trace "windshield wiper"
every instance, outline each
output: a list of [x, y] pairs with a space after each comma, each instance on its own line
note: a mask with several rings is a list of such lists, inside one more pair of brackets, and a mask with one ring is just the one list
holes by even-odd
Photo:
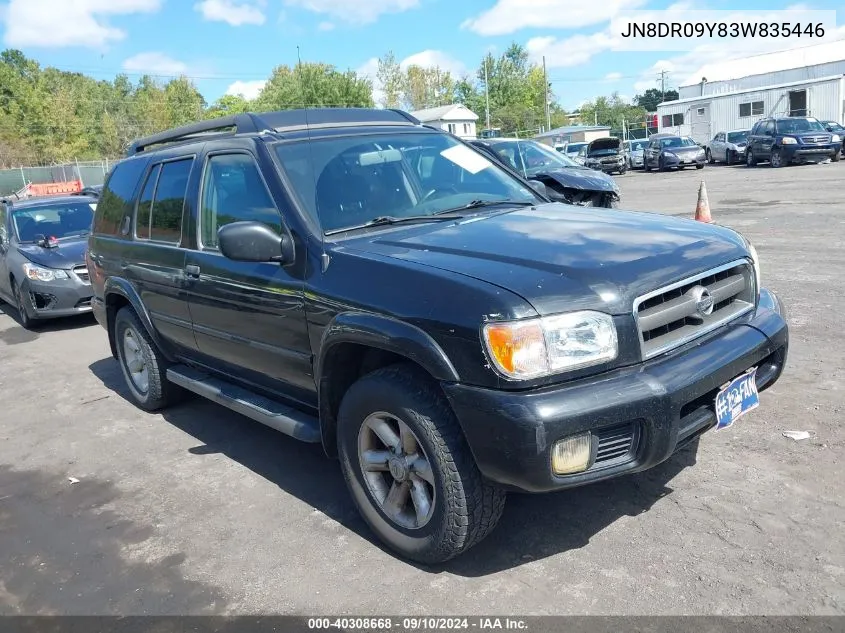
[[439, 214], [408, 216], [404, 217], [388, 216], [380, 216], [359, 225], [334, 229], [326, 232], [327, 235], [377, 226], [381, 226], [401, 224], [423, 223], [432, 222], [439, 222], [462, 219], [465, 216], [458, 214], [451, 213], [449, 214]]
[[436, 216], [449, 214], [458, 211], [476, 209], [502, 205], [517, 206], [535, 206], [538, 202], [524, 201], [516, 201], [507, 199], [489, 200], [483, 200], [477, 199], [458, 207], [443, 210], [434, 214]]

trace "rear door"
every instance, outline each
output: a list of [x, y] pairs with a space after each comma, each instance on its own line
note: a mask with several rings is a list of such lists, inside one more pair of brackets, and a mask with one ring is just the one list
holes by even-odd
[[[204, 161], [198, 208], [198, 230], [197, 249], [189, 252], [186, 262], [186, 271], [189, 276], [190, 306], [195, 336], [205, 365], [311, 406], [316, 404], [316, 391], [311, 364], [311, 351], [306, 320], [302, 278], [294, 272], [298, 265], [288, 268], [276, 263], [250, 263], [229, 260], [220, 253], [217, 242], [217, 231], [223, 225], [237, 221], [256, 221], [264, 223], [280, 234], [284, 229], [283, 215], [288, 211], [279, 207], [270, 192], [253, 153], [246, 150], [228, 150], [208, 154]], [[300, 250], [298, 260], [304, 261], [305, 253]]]
[[189, 353], [196, 350], [185, 286], [184, 270], [186, 253], [182, 225], [186, 194], [193, 170], [194, 156], [187, 156], [152, 162], [148, 169], [137, 204], [134, 227], [134, 241], [125, 246], [123, 271], [135, 286], [156, 330], [179, 353]]

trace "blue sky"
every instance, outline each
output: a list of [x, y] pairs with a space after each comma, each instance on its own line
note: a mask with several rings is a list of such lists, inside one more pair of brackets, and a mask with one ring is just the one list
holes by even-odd
[[[672, 3], [658, 0], [463, 0], [459, 2], [443, 0], [9, 0], [0, 3], [4, 46], [18, 48], [41, 63], [106, 79], [124, 71], [134, 79], [145, 73], [167, 77], [182, 74], [192, 77], [207, 100], [213, 101], [228, 91], [254, 95], [276, 64], [295, 64], [298, 44], [304, 61], [322, 61], [366, 73], [374, 72], [376, 58], [391, 49], [404, 63], [437, 64], [457, 74], [474, 71], [487, 51], [503, 51], [513, 40], [527, 46], [535, 60], [545, 55], [549, 78], [561, 105], [572, 109], [587, 99], [616, 90], [626, 97], [658, 84], [658, 71], [667, 70], [670, 87], [682, 83], [703, 65], [746, 54], [808, 45], [808, 38], [725, 40], [713, 43], [687, 42], [673, 51], [621, 50], [610, 21], [623, 10], [660, 10], [672, 7], [673, 14], [683, 16], [689, 10], [726, 10], [737, 6], [729, 0], [684, 0]], [[753, 0], [742, 2], [741, 9], [767, 18], [772, 10], [789, 8], [834, 10], [839, 2], [824, 0], [802, 3]], [[826, 39], [841, 39], [845, 58], [845, 27], [827, 30]], [[837, 22], [845, 22], [845, 10], [839, 10]]]

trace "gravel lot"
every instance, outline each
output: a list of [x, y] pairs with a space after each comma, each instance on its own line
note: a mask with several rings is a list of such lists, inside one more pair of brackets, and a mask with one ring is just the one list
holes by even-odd
[[[759, 248], [765, 283], [785, 299], [791, 328], [790, 360], [781, 382], [761, 396], [761, 407], [726, 431], [704, 435], [699, 446], [646, 473], [569, 492], [540, 496], [512, 495], [497, 531], [468, 555], [439, 569], [422, 569], [396, 559], [378, 546], [348, 498], [337, 464], [324, 458], [319, 447], [303, 445], [207, 402], [194, 399], [161, 415], [144, 414], [128, 401], [118, 366], [109, 353], [105, 332], [90, 319], [50, 323], [34, 334], [23, 330], [0, 304], [0, 527], [0, 614], [210, 614], [215, 613], [486, 614], [845, 614], [845, 526], [843, 397], [845, 344], [840, 334], [845, 312], [845, 206], [842, 195], [845, 162], [780, 169], [709, 166], [704, 170], [662, 174], [634, 172], [619, 177], [624, 207], [693, 216], [700, 179], [705, 178], [714, 220], [745, 232]], [[809, 430], [813, 438], [799, 442], [781, 436], [784, 430]]]

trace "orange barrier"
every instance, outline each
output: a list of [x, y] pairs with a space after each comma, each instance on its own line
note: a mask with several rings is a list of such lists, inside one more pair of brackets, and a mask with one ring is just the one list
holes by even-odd
[[78, 192], [82, 190], [83, 184], [81, 180], [75, 180], [66, 182], [38, 184], [30, 183], [27, 188], [27, 194], [33, 196], [45, 196], [69, 194]]

